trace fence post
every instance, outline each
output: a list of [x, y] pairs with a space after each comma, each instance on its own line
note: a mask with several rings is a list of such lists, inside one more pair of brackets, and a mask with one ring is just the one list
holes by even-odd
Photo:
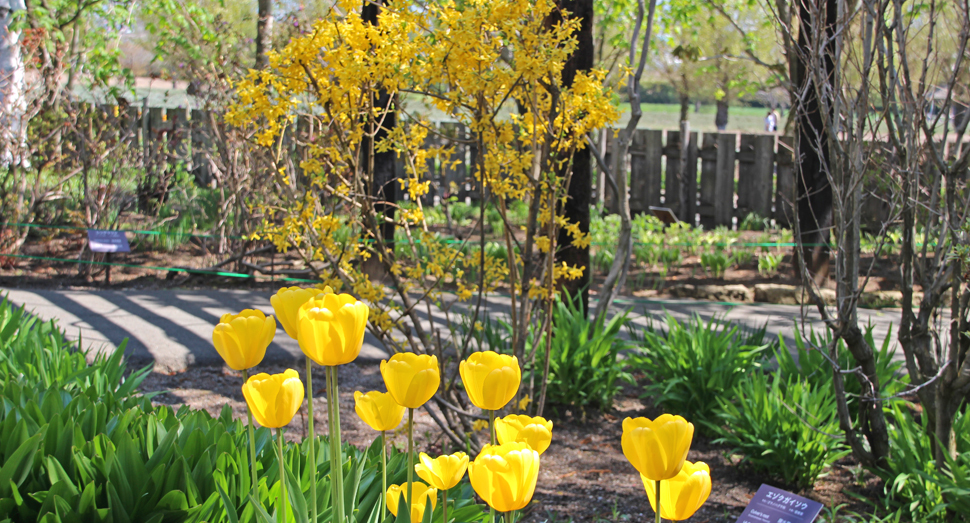
[[795, 184], [793, 169], [793, 137], [781, 136], [778, 142], [778, 150], [776, 156], [776, 174], [777, 178], [774, 211], [774, 219], [778, 227], [790, 227], [794, 216]]
[[661, 193], [661, 158], [663, 154], [662, 139], [662, 131], [642, 130], [636, 130], [630, 148], [630, 161], [631, 165], [630, 184], [630, 207], [631, 213], [649, 213], [649, 206], [659, 206]]

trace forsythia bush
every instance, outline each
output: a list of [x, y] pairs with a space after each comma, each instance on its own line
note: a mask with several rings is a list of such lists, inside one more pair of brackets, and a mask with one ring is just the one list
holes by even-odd
[[[281, 251], [296, 250], [319, 274], [321, 285], [352, 292], [369, 306], [368, 327], [391, 351], [430, 355], [454, 349], [462, 360], [470, 354], [469, 337], [458, 334], [462, 320], [474, 328], [479, 321], [477, 309], [468, 314], [450, 314], [455, 300], [442, 298], [445, 292], [463, 302], [501, 286], [512, 294], [513, 355], [523, 362], [529, 329], [544, 325], [558, 280], [579, 278], [586, 268], [554, 263], [560, 229], [567, 230], [573, 246], [589, 246], [590, 235], [558, 214], [569, 184], [573, 151], [585, 146], [586, 134], [618, 119], [611, 92], [603, 86], [604, 71], [580, 72], [568, 87], [562, 83], [563, 66], [575, 49], [578, 21], [560, 12], [552, 0], [483, 0], [426, 3], [404, 0], [380, 8], [376, 20], [365, 20], [356, 10], [360, 3], [342, 2], [308, 32], [269, 56], [270, 65], [237, 83], [238, 102], [226, 117], [233, 124], [254, 130], [256, 142], [273, 153], [269, 173], [275, 180], [275, 192], [254, 204], [254, 212], [266, 217], [262, 229], [253, 238], [271, 240]], [[528, 217], [524, 232], [502, 227], [506, 257], [485, 251], [484, 220], [476, 219], [480, 241], [441, 242], [425, 223], [423, 200], [436, 182], [427, 165], [455, 165], [451, 149], [430, 142], [435, 127], [419, 114], [423, 107], [438, 111], [468, 131], [459, 138], [476, 151], [468, 167], [485, 207], [497, 209], [506, 224], [511, 203], [527, 203]], [[440, 424], [455, 444], [462, 445], [472, 420], [461, 413], [468, 405], [447, 376], [439, 405], [445, 413]], [[450, 336], [437, 336], [417, 315], [433, 308], [442, 311]], [[375, 165], [386, 165], [388, 155], [404, 169], [388, 181]], [[404, 208], [380, 194], [399, 190], [409, 202]], [[293, 142], [303, 144], [300, 158], [288, 153]], [[531, 380], [523, 394], [534, 399]]]

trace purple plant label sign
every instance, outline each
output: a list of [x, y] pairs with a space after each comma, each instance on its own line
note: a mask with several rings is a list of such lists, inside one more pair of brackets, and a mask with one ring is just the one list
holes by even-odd
[[124, 231], [114, 230], [106, 230], [88, 229], [89, 248], [93, 252], [107, 253], [124, 252], [130, 252], [130, 247]]
[[823, 507], [820, 503], [768, 485], [762, 484], [756, 494], [739, 517], [736, 523], [810, 523], [815, 520]]

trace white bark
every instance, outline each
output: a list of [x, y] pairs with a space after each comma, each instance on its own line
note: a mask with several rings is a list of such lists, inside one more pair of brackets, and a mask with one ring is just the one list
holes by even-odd
[[22, 152], [25, 148], [26, 132], [25, 67], [21, 52], [20, 38], [21, 32], [10, 29], [14, 11], [26, 9], [23, 0], [0, 0], [0, 165], [8, 166], [12, 163], [19, 163], [28, 166]]

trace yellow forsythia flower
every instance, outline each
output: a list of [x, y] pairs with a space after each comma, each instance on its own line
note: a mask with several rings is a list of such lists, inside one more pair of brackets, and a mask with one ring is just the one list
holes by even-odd
[[630, 462], [643, 476], [655, 481], [671, 479], [679, 473], [684, 464], [691, 442], [695, 427], [682, 417], [664, 414], [652, 421], [646, 418], [624, 418], [621, 442], [623, 453]]
[[489, 424], [488, 420], [482, 420], [480, 419], [473, 422], [472, 426], [472, 430], [476, 432], [479, 431], [485, 430], [489, 428]]
[[449, 455], [443, 455], [433, 459], [428, 454], [421, 452], [419, 458], [419, 463], [415, 465], [415, 470], [419, 477], [438, 490], [447, 490], [456, 486], [464, 476], [469, 462], [468, 456], [463, 452], [459, 452]]
[[[674, 478], [661, 482], [661, 517], [668, 520], [681, 521], [689, 518], [707, 501], [712, 489], [712, 482], [708, 465], [702, 462], [692, 463], [686, 460], [682, 469]], [[656, 511], [656, 482], [641, 475], [652, 508]]]
[[514, 356], [502, 355], [492, 351], [484, 351], [471, 354], [468, 358], [460, 363], [459, 370], [467, 394], [474, 405], [485, 410], [500, 410], [512, 399], [519, 387], [521, 380], [521, 370], [517, 360]]
[[213, 330], [212, 339], [214, 347], [229, 367], [235, 370], [243, 370], [255, 367], [262, 361], [268, 346], [274, 338], [276, 330], [276, 322], [273, 316], [266, 317], [262, 311], [247, 309], [237, 314], [226, 314], [221, 317], [220, 322]]
[[394, 430], [401, 422], [404, 411], [404, 407], [395, 402], [390, 394], [376, 391], [371, 391], [365, 394], [355, 390], [354, 396], [355, 402], [355, 410], [359, 417], [375, 431], [387, 431]]
[[[411, 522], [422, 522], [426, 506], [430, 502], [432, 512], [436, 508], [437, 494], [437, 490], [421, 482], [412, 482], [414, 501], [411, 507]], [[407, 483], [398, 485], [391, 485], [387, 491], [386, 502], [388, 510], [397, 518], [399, 505], [402, 497], [405, 504], [407, 501]]]
[[468, 472], [471, 483], [475, 491], [488, 505], [501, 512], [521, 509], [528, 505], [533, 496], [537, 482], [539, 467], [539, 454], [526, 444], [517, 442], [498, 445], [486, 445], [473, 463], [469, 463]]
[[499, 443], [524, 442], [541, 455], [551, 444], [553, 423], [541, 417], [532, 417], [525, 415], [509, 415], [502, 418], [496, 419], [496, 433]]
[[440, 373], [437, 358], [433, 356], [410, 353], [397, 353], [388, 360], [381, 361], [380, 369], [388, 391], [397, 403], [405, 407], [414, 409], [418, 408], [428, 401], [437, 390], [440, 383]]
[[360, 352], [370, 308], [349, 294], [334, 294], [330, 293], [310, 300], [301, 306], [298, 313], [299, 320], [298, 339], [301, 350], [316, 363], [326, 366], [334, 366], [349, 363], [356, 359]]
[[300, 307], [319, 293], [317, 289], [309, 289], [298, 287], [285, 287], [280, 289], [270, 299], [274, 311], [285, 331], [292, 339], [297, 340], [298, 336], [299, 319], [298, 314]]
[[283, 373], [271, 375], [264, 373], [251, 376], [243, 386], [242, 390], [248, 406], [254, 417], [262, 426], [269, 428], [279, 428], [288, 424], [292, 419], [302, 404], [304, 398], [305, 388], [296, 371], [292, 369], [288, 369]]

